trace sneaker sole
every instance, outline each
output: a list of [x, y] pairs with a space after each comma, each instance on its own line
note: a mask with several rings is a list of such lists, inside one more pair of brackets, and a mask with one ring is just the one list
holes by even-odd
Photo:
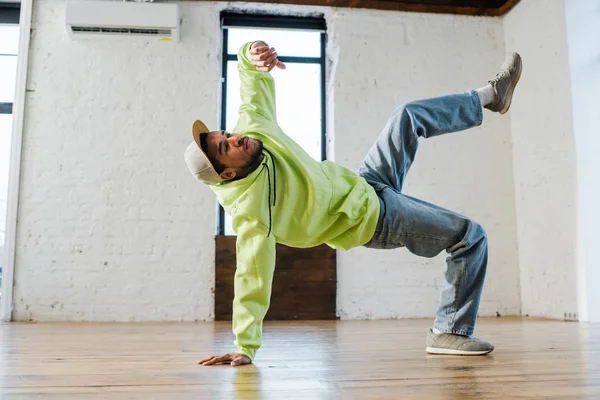
[[430, 354], [451, 355], [458, 355], [469, 356], [484, 355], [489, 353], [494, 350], [474, 351], [469, 351], [450, 349], [438, 348], [426, 346], [426, 352]]
[[515, 89], [518, 82], [519, 82], [522, 71], [522, 60], [519, 54], [518, 59], [518, 73], [516, 78], [512, 83], [508, 93], [507, 100], [508, 100], [503, 109], [502, 108], [499, 112], [501, 115], [506, 113], [509, 109], [511, 105], [514, 89]]

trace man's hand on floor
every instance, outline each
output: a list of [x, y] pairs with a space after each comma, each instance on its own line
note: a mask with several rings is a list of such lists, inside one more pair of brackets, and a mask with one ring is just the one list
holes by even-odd
[[249, 364], [251, 363], [251, 360], [246, 356], [242, 354], [233, 353], [229, 353], [222, 356], [214, 356], [208, 357], [199, 361], [198, 364], [206, 366], [220, 364], [230, 363], [231, 366], [237, 366]]
[[278, 60], [277, 55], [275, 48], [269, 47], [264, 43], [260, 41], [253, 43], [250, 49], [250, 55], [252, 64], [257, 67], [258, 71], [269, 72], [275, 68], [276, 66], [281, 69], [285, 69], [286, 65], [282, 62]]

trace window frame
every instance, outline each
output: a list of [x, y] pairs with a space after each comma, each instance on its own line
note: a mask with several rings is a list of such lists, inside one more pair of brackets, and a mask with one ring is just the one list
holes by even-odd
[[[13, 2], [15, 3], [0, 3], [0, 25], [14, 25], [18, 26], [20, 17], [20, 3]], [[12, 114], [13, 108], [13, 102], [0, 102], [0, 114]], [[8, 57], [17, 56], [17, 54], [0, 54], [0, 57]]]
[[[323, 17], [303, 17], [262, 14], [249, 14], [226, 12], [221, 12], [222, 47], [222, 72], [220, 129], [225, 131], [227, 118], [227, 83], [228, 61], [237, 61], [237, 54], [228, 53], [228, 28], [266, 28], [292, 30], [320, 31], [320, 57], [282, 56], [278, 57], [281, 62], [288, 63], [318, 64], [320, 68], [320, 83], [321, 97], [320, 101], [321, 117], [321, 161], [327, 160], [327, 143], [326, 94], [326, 45], [327, 41], [326, 22]], [[219, 204], [218, 208], [217, 235], [225, 235], [225, 211]]]
[[5, 3], [0, 3], [0, 24], [4, 24], [19, 25], [20, 15], [20, 6], [21, 8], [20, 2], [7, 2]]

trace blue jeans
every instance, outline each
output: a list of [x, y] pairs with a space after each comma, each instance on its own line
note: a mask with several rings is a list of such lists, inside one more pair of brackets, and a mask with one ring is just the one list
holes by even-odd
[[482, 106], [478, 95], [474, 92], [452, 95], [412, 102], [398, 108], [393, 113], [380, 136], [370, 150], [359, 173], [376, 191], [380, 199], [381, 209], [379, 219], [374, 236], [365, 246], [370, 248], [385, 249], [405, 247], [414, 254], [425, 257], [434, 257], [445, 249], [450, 255], [447, 259], [446, 282], [442, 288], [434, 326], [439, 331], [471, 336], [474, 330], [488, 259], [486, 234], [481, 225], [463, 216], [418, 199], [402, 194], [403, 182], [415, 157], [419, 137], [428, 138], [477, 126], [483, 122]]

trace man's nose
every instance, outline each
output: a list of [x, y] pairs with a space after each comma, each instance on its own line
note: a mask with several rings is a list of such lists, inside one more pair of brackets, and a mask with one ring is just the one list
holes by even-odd
[[238, 147], [240, 145], [239, 143], [241, 138], [242, 137], [238, 134], [234, 135], [231, 135], [228, 139], [230, 146], [234, 146]]

